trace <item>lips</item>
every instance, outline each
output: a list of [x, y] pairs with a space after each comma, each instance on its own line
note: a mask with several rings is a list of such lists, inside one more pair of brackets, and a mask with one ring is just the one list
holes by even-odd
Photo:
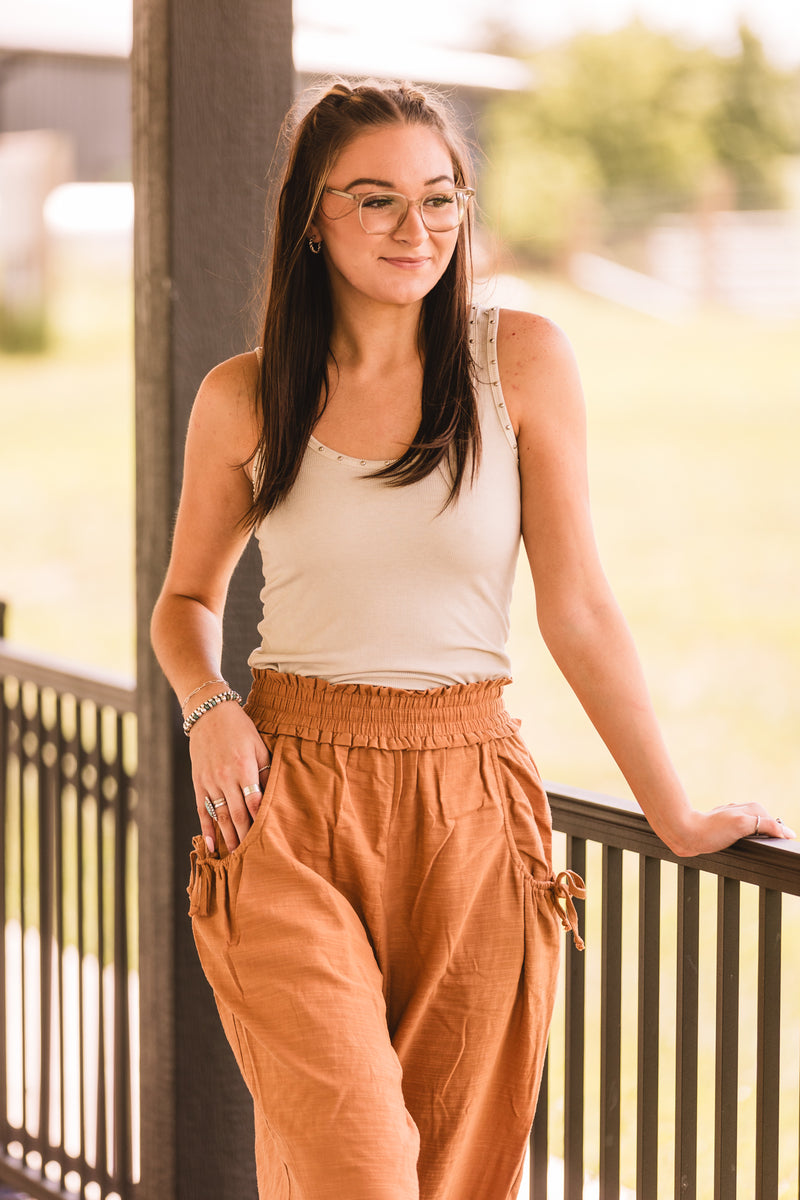
[[396, 266], [403, 269], [413, 269], [423, 267], [430, 261], [427, 257], [416, 258], [404, 257], [384, 257], [383, 261], [387, 262], [390, 265]]

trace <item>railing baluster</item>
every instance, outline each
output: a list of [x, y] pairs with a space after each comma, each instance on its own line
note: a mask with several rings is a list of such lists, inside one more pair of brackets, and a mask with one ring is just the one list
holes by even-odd
[[759, 891], [759, 927], [757, 1043], [756, 1200], [769, 1200], [778, 1194], [779, 1160], [780, 1061], [781, 953], [781, 893], [763, 887]]
[[[571, 939], [566, 944], [565, 985], [565, 1065], [564, 1200], [581, 1200], [583, 1193], [584, 1094], [585, 1030], [585, 958], [583, 953], [577, 951]], [[586, 871], [586, 845], [583, 839], [569, 836], [566, 845], [566, 859], [572, 870], [584, 878]], [[584, 920], [584, 901], [576, 901], [576, 908], [580, 925]]]
[[63, 698], [59, 693], [56, 698], [56, 709], [54, 733], [55, 757], [55, 923], [57, 942], [57, 993], [59, 1038], [58, 1053], [59, 1077], [59, 1126], [60, 1134], [58, 1147], [54, 1149], [59, 1165], [59, 1177], [62, 1187], [66, 1168], [66, 1082], [65, 1049], [67, 1032], [65, 1018], [64, 956], [66, 943], [65, 888], [64, 856], [65, 852], [64, 827], [65, 758]]
[[715, 1138], [714, 1200], [729, 1200], [736, 1195], [737, 1165], [739, 997], [739, 962], [740, 884], [735, 880], [720, 878], [718, 889], [717, 954]]
[[[8, 1026], [7, 1022], [6, 989], [7, 972], [6, 941], [7, 914], [6, 909], [6, 876], [7, 846], [6, 839], [8, 804], [8, 776], [10, 771], [11, 757], [10, 716], [6, 701], [6, 681], [0, 677], [0, 868], [2, 875], [0, 882], [0, 1037], [3, 1041], [3, 1051], [0, 1055], [0, 1134], [4, 1148], [10, 1139], [8, 1116], [8, 1084], [5, 1045]], [[0, 608], [0, 623], [3, 614]]]
[[40, 1060], [38, 1137], [43, 1163], [48, 1157], [51, 1081], [50, 1077], [52, 1014], [53, 869], [53, 782], [52, 769], [47, 764], [47, 737], [43, 709], [44, 701], [41, 688], [37, 696], [36, 723], [39, 761], [37, 772], [38, 802], [38, 864], [39, 884], [38, 895]]
[[620, 1162], [620, 1060], [621, 1038], [621, 956], [622, 934], [622, 851], [615, 847], [603, 845], [602, 928], [601, 1015], [600, 1152], [600, 1200], [619, 1200]]
[[[76, 834], [77, 885], [76, 890], [76, 924], [78, 959], [77, 975], [78, 987], [78, 1044], [79, 1066], [78, 1098], [79, 1102], [79, 1156], [82, 1162], [87, 1162], [87, 1137], [85, 1025], [85, 1001], [84, 966], [86, 959], [85, 934], [85, 898], [86, 862], [84, 850], [84, 775], [87, 759], [84, 746], [83, 705], [76, 698], [74, 749], [76, 764], [77, 813]], [[82, 1176], [80, 1194], [82, 1198], [86, 1195], [86, 1179]]]
[[538, 1101], [529, 1143], [529, 1200], [548, 1200], [548, 1129], [549, 1107], [548, 1089], [549, 1083], [549, 1047], [545, 1055]]
[[19, 900], [20, 922], [20, 986], [22, 1045], [22, 1121], [21, 1142], [26, 1152], [29, 1146], [28, 1077], [28, 1057], [27, 1050], [29, 1037], [27, 1016], [28, 1002], [28, 985], [25, 954], [28, 914], [26, 901], [27, 883], [26, 861], [27, 857], [27, 837], [28, 829], [26, 796], [27, 754], [26, 744], [28, 728], [22, 684], [20, 685], [19, 706], [20, 723], [19, 810]]
[[698, 1045], [698, 994], [700, 874], [695, 868], [678, 866], [677, 914], [676, 1055], [675, 1134], [675, 1200], [696, 1200]]
[[[61, 797], [65, 815], [69, 812], [68, 841], [71, 852], [69, 865], [65, 869], [64, 886], [66, 910], [69, 915], [68, 934], [65, 926], [64, 949], [69, 941], [71, 953], [67, 959], [62, 949], [62, 964], [72, 964], [66, 977], [69, 986], [65, 1009], [65, 1060], [77, 1061], [77, 1077], [64, 1082], [64, 1126], [69, 1126], [71, 1154], [82, 1162], [86, 1153], [83, 1129], [84, 1098], [82, 1089], [83, 1081], [83, 898], [84, 876], [82, 850], [82, 798], [80, 733], [81, 711], [78, 699], [69, 695], [61, 699], [61, 758], [65, 787]], [[66, 1029], [67, 1014], [78, 1024]], [[67, 809], [67, 793], [71, 801]]]
[[110, 808], [114, 822], [114, 940], [113, 952], [114, 974], [114, 1025], [113, 1048], [114, 1078], [113, 1103], [113, 1174], [123, 1199], [127, 1196], [131, 1173], [130, 1031], [128, 1001], [127, 888], [127, 846], [129, 791], [123, 765], [124, 739], [124, 718], [119, 713], [114, 724], [115, 752], [106, 774], [114, 783], [114, 803]]
[[656, 1197], [658, 1188], [658, 1126], [659, 1025], [660, 949], [660, 889], [661, 865], [658, 860], [646, 856], [640, 859], [639, 874], [639, 965], [638, 988], [638, 1102], [637, 1125], [637, 1197]]
[[99, 1178], [103, 1179], [107, 1174], [108, 1152], [107, 1129], [105, 1059], [105, 1039], [106, 1035], [104, 974], [105, 956], [105, 913], [104, 894], [105, 886], [104, 819], [102, 787], [103, 780], [102, 727], [102, 712], [100, 706], [93, 706], [94, 742], [91, 758], [94, 769], [93, 775], [94, 823], [93, 851], [96, 868], [96, 890], [95, 899], [96, 911], [95, 932], [97, 948], [97, 994], [96, 1081], [95, 1111], [96, 1143], [95, 1166]]

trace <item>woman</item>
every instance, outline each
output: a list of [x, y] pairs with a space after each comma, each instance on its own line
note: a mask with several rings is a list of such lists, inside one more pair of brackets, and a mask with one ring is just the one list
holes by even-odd
[[[469, 307], [470, 191], [466, 152], [439, 100], [407, 85], [335, 85], [318, 97], [294, 128], [275, 222], [271, 274], [262, 347], [216, 366], [201, 386], [192, 414], [172, 559], [153, 620], [153, 645], [183, 707], [202, 835], [195, 839], [190, 896], [196, 942], [234, 1052], [255, 1101], [258, 1177], [261, 1200], [506, 1200], [516, 1193], [552, 1009], [562, 924], [579, 940], [571, 897], [583, 891], [571, 872], [553, 876], [549, 811], [536, 769], [502, 705], [510, 595], [521, 535], [535, 582], [539, 624], [546, 643], [627, 778], [655, 831], [679, 855], [713, 852], [745, 836], [790, 834], [756, 802], [699, 813], [691, 808], [665, 752], [632, 642], [598, 562], [588, 510], [582, 399], [572, 355], [563, 334], [541, 316]], [[229, 578], [252, 530], [265, 564], [260, 647], [251, 656], [253, 688], [244, 709], [220, 675], [222, 617]]]

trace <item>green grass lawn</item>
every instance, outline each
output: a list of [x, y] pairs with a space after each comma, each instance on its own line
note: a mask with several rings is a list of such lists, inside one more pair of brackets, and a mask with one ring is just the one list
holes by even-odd
[[17, 643], [91, 666], [133, 676], [135, 663], [134, 566], [134, 460], [132, 283], [121, 271], [79, 271], [80, 263], [62, 261], [56, 269], [50, 311], [51, 343], [47, 355], [0, 355], [3, 436], [0, 441], [0, 599], [9, 603], [8, 636]]

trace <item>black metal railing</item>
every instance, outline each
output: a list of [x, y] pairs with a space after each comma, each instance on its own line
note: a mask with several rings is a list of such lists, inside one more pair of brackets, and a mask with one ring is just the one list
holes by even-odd
[[557, 1010], [540, 1101], [531, 1141], [530, 1198], [580, 1200], [584, 1197], [693, 1200], [794, 1200], [800, 1193], [798, 1114], [800, 1107], [800, 956], [797, 951], [800, 928], [800, 848], [796, 842], [745, 841], [717, 855], [679, 860], [664, 847], [633, 804], [551, 784], [549, 790], [555, 830], [561, 832], [566, 863], [587, 879], [587, 900], [577, 904], [588, 947], [583, 955], [570, 946], [566, 952], [562, 1000]]
[[[800, 1191], [800, 954], [800, 851], [795, 843], [746, 842], [715, 856], [678, 861], [653, 834], [635, 805], [553, 785], [548, 789], [558, 838], [557, 858], [587, 879], [587, 901], [576, 903], [588, 949], [577, 953], [569, 940], [541, 1096], [531, 1140], [529, 1196], [538, 1200], [628, 1197], [644, 1200], [795, 1200]], [[136, 805], [136, 702], [132, 687], [72, 672], [0, 642], [0, 858], [5, 876], [0, 898], [0, 1064], [0, 1179], [35, 1197], [136, 1200], [139, 1175]]]
[[93, 1200], [130, 1200], [138, 1174], [138, 1063], [135, 780], [136, 770], [135, 694], [133, 688], [109, 679], [74, 672], [0, 641], [0, 855], [5, 880], [0, 892], [0, 1032], [7, 1054], [0, 1054], [0, 1179], [34, 1197], [78, 1196]]

